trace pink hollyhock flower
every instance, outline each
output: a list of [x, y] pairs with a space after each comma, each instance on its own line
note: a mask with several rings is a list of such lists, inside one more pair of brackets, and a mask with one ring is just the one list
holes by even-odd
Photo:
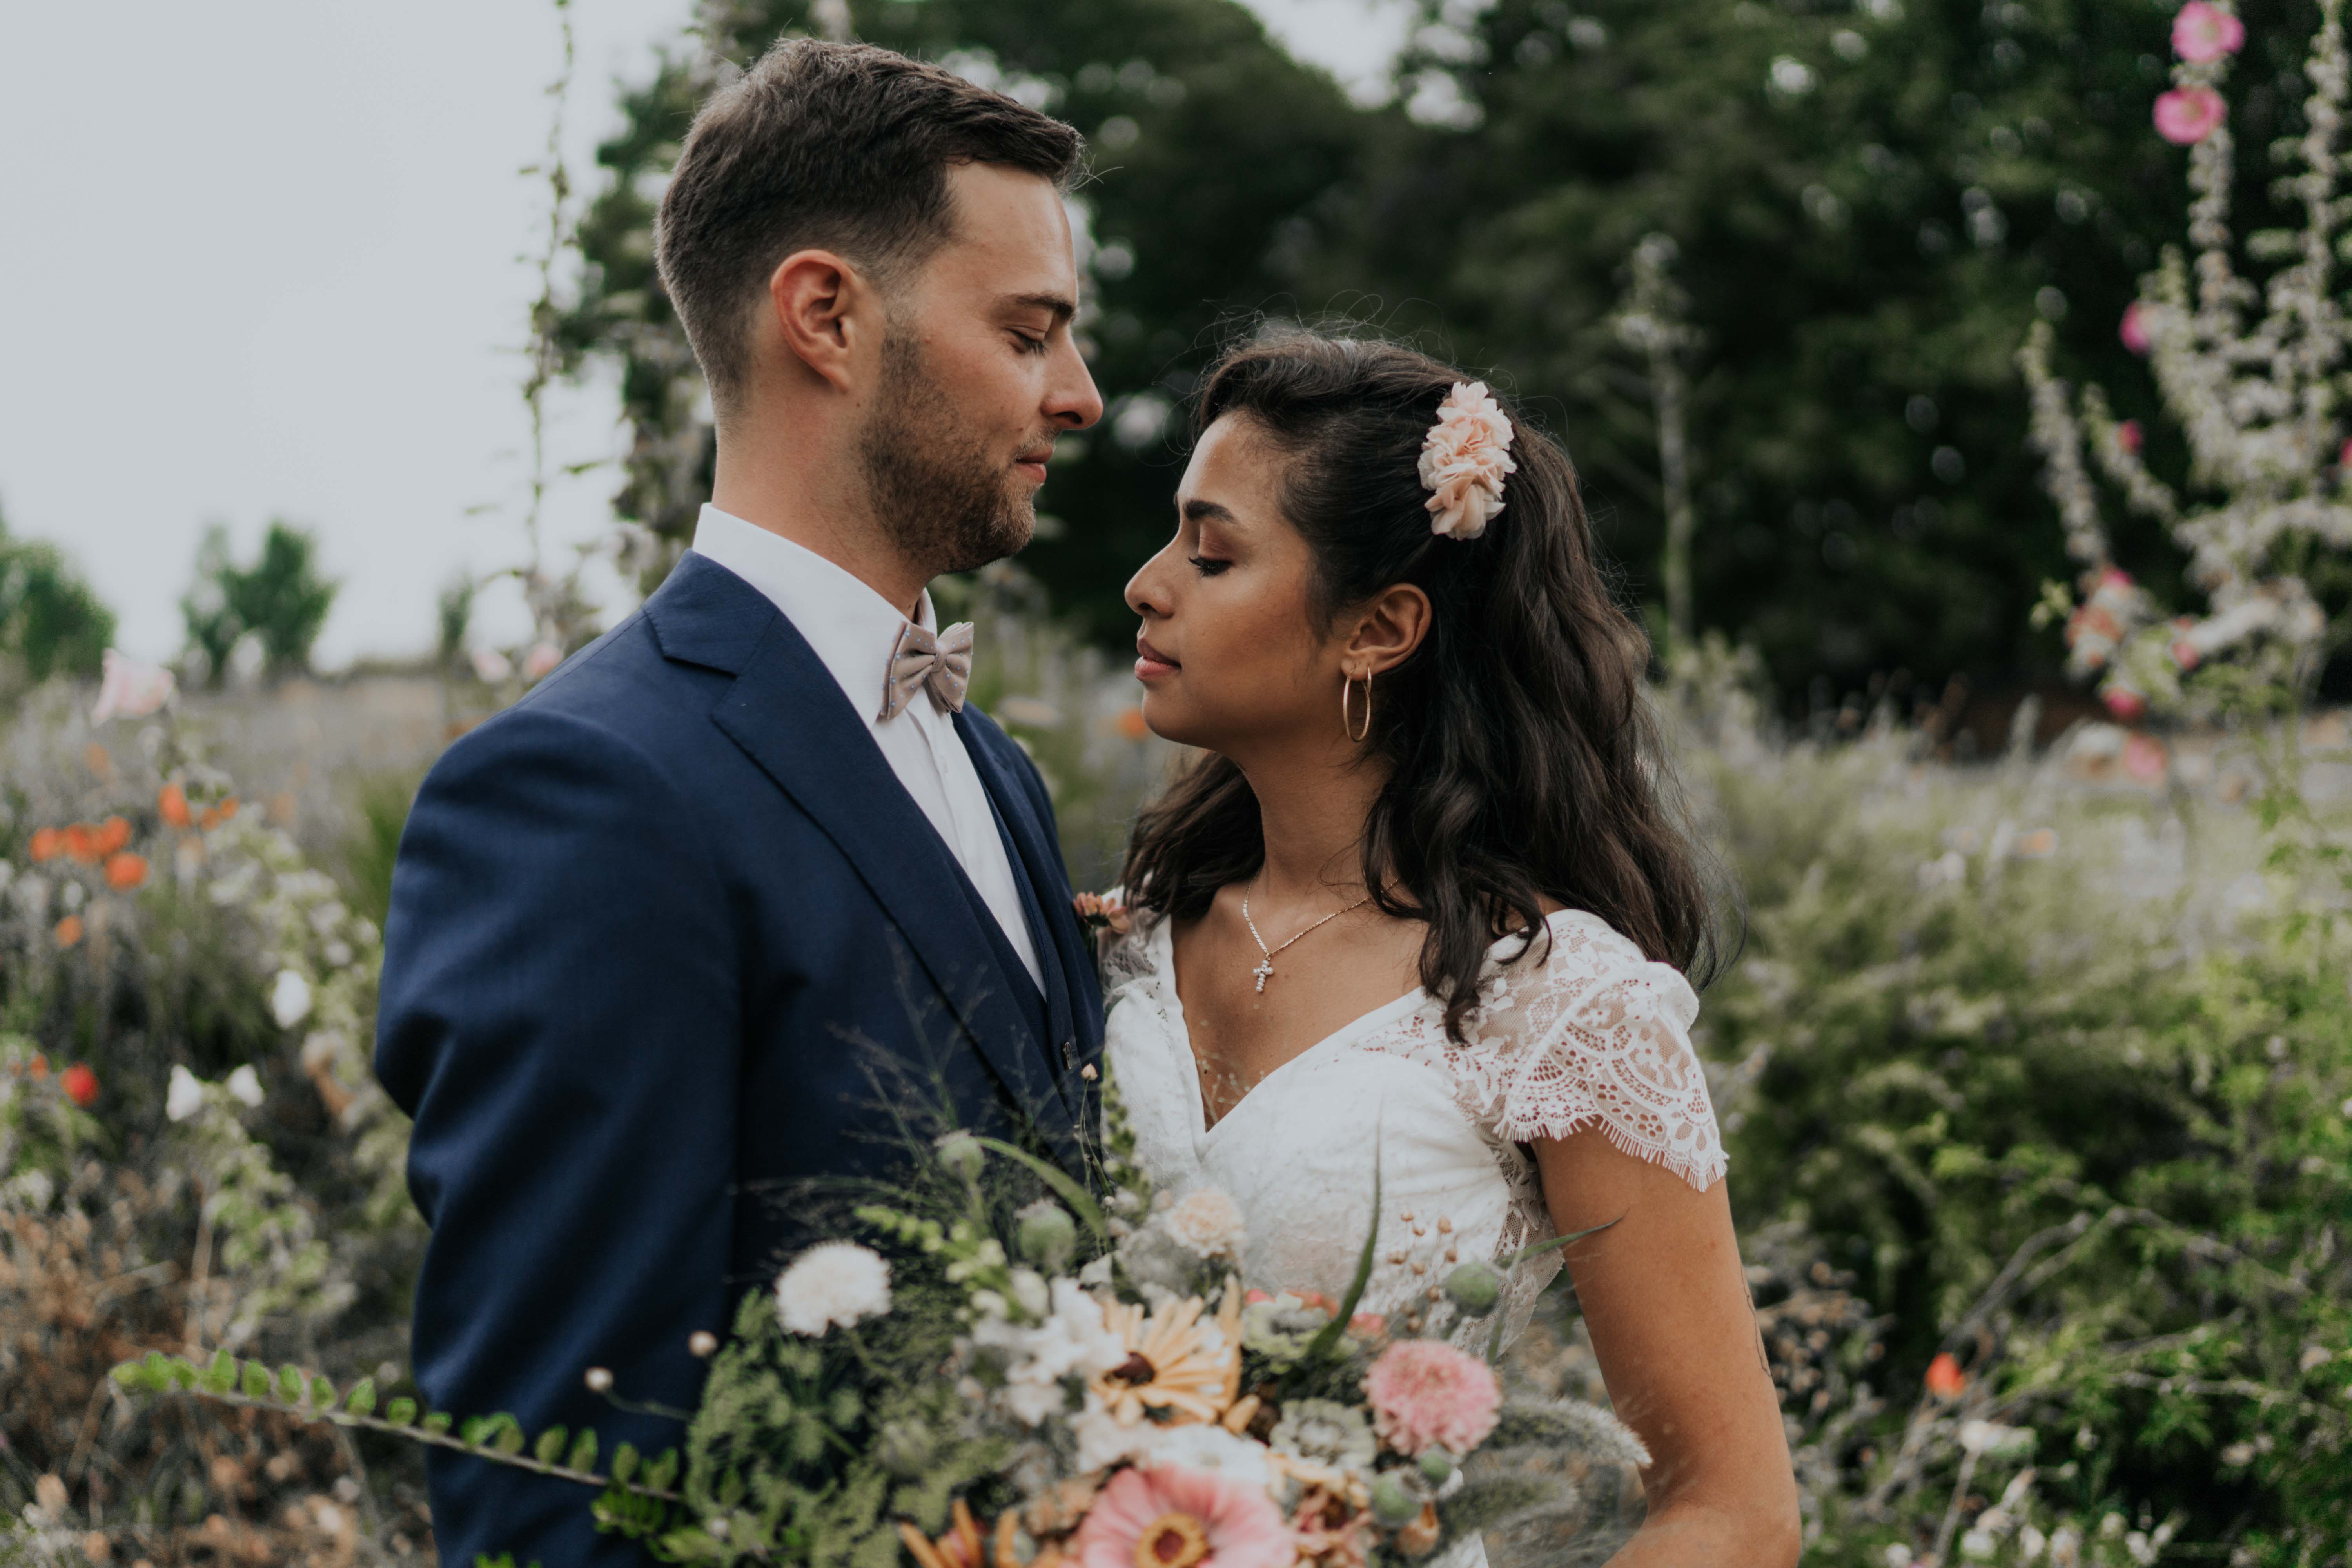
[[148, 717], [162, 708], [174, 693], [175, 679], [168, 668], [131, 659], [110, 648], [103, 654], [103, 676], [100, 693], [89, 717], [92, 724], [101, 724], [115, 717], [135, 720]]
[[2119, 445], [2126, 452], [2137, 456], [2142, 449], [2144, 439], [2143, 430], [2138, 421], [2127, 418], [2116, 426], [2116, 438]]
[[2164, 139], [2177, 145], [2191, 145], [2202, 141], [2223, 123], [2227, 114], [2226, 102], [2215, 89], [2201, 85], [2173, 89], [2158, 96], [2154, 105], [2153, 119], [2156, 129]]
[[2126, 305], [2119, 324], [2119, 338], [2127, 349], [2136, 354], [2145, 354], [2148, 352], [2150, 344], [2145, 324], [2141, 318], [2141, 305], [2137, 300]]
[[2245, 35], [2243, 24], [2237, 16], [2202, 0], [2189, 0], [2176, 16], [2171, 35], [2172, 47], [2180, 59], [2194, 64], [2209, 63], [2242, 49]]
[[2340, 447], [2337, 460], [2339, 467], [2352, 468], [2352, 439], [2347, 439]]
[[1433, 1447], [1460, 1458], [1476, 1447], [1495, 1427], [1501, 1390], [1494, 1372], [1485, 1362], [1439, 1340], [1405, 1340], [1393, 1343], [1371, 1364], [1363, 1385], [1374, 1412], [1376, 1431], [1382, 1441], [1397, 1452], [1416, 1457]]
[[2148, 783], [2159, 782], [2166, 773], [2168, 758], [2166, 750], [2161, 742], [2150, 736], [2136, 734], [2126, 743], [2121, 758], [2122, 770], [2129, 776]]
[[1137, 1564], [1158, 1564], [1169, 1568], [1292, 1568], [1297, 1552], [1291, 1532], [1264, 1487], [1242, 1479], [1173, 1467], [1120, 1470], [1099, 1493], [1070, 1543], [1069, 1555], [1079, 1568], [1137, 1568]]
[[2126, 722], [2136, 720], [2146, 712], [2147, 705], [2144, 695], [2132, 689], [2119, 684], [2110, 686], [2101, 693], [2102, 700], [2117, 720]]

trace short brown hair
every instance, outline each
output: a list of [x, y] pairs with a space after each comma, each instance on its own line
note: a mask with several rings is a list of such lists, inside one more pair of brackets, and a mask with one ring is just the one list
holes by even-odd
[[798, 38], [779, 42], [737, 81], [711, 96], [693, 123], [660, 208], [656, 244], [660, 277], [720, 406], [732, 398], [749, 371], [743, 317], [774, 268], [792, 251], [814, 246], [834, 249], [885, 279], [927, 258], [952, 235], [946, 174], [950, 165], [982, 163], [1011, 166], [1064, 186], [1077, 169], [1083, 142], [1072, 127], [943, 69], [874, 46]]

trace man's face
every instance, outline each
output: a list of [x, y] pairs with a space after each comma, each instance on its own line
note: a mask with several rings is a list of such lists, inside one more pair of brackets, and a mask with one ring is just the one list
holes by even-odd
[[1022, 549], [1034, 531], [1034, 504], [1058, 433], [1089, 426], [1102, 416], [1102, 402], [1070, 332], [1078, 290], [1070, 232], [1058, 193], [1042, 178], [996, 165], [970, 163], [949, 171], [954, 234], [895, 291], [878, 382], [858, 444], [877, 519], [911, 558], [933, 574], [973, 569]]

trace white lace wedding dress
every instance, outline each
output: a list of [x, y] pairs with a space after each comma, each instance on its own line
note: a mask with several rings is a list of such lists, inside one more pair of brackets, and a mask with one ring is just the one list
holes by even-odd
[[[1248, 1226], [1244, 1272], [1251, 1286], [1343, 1294], [1353, 1277], [1372, 1213], [1376, 1162], [1381, 1201], [1375, 1268], [1360, 1311], [1415, 1315], [1456, 1259], [1497, 1259], [1554, 1236], [1528, 1142], [1596, 1128], [1627, 1153], [1660, 1163], [1704, 1191], [1727, 1167], [1703, 1070], [1688, 1038], [1698, 1000], [1686, 981], [1589, 912], [1564, 910], [1548, 920], [1549, 942], [1511, 965], [1519, 938], [1496, 943], [1460, 1046], [1446, 1037], [1441, 1005], [1422, 988], [1365, 1014], [1272, 1071], [1213, 1125], [1209, 1125], [1175, 979], [1169, 922], [1146, 911], [1106, 957], [1107, 1063], [1136, 1133], [1138, 1160], [1156, 1184], [1179, 1194], [1213, 1184], [1234, 1199]], [[1506, 1343], [1524, 1330], [1537, 1297], [1561, 1266], [1556, 1250], [1513, 1269], [1499, 1310]], [[1447, 1556], [1442, 1568], [1480, 1563], [1484, 1555], [1475, 1541]], [[1492, 1322], [1476, 1329], [1484, 1352]]]

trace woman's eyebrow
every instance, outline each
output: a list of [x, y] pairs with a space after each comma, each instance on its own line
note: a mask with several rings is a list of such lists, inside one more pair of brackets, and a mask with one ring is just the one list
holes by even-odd
[[1240, 521], [1229, 509], [1214, 501], [1197, 498], [1181, 503], [1181, 515], [1186, 521], [1196, 523], [1210, 521], [1229, 524], [1238, 524]]

